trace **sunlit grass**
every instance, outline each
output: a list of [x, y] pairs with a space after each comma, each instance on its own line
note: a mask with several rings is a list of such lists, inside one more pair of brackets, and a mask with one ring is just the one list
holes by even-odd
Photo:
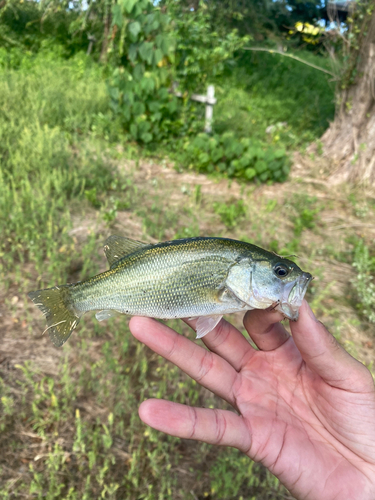
[[[228, 69], [227, 74], [217, 84], [217, 92], [218, 104], [214, 107], [215, 131], [222, 132], [230, 130], [243, 137], [249, 137], [291, 148], [305, 146], [310, 142], [319, 138], [327, 127], [334, 114], [334, 91], [335, 87], [332, 77], [300, 63], [276, 54], [243, 52], [238, 56], [239, 66]], [[329, 60], [306, 52], [300, 52], [299, 56], [319, 66], [330, 69]]]
[[23, 263], [27, 260], [35, 263], [37, 272], [41, 275], [45, 270], [45, 258], [50, 262], [49, 273], [61, 276], [67, 257], [60, 251], [64, 244], [67, 248], [72, 242], [67, 233], [71, 227], [68, 200], [84, 198], [84, 191], [94, 186], [99, 191], [105, 190], [112, 179], [108, 166], [104, 163], [98, 144], [93, 140], [89, 143], [81, 138], [82, 134], [88, 135], [98, 115], [106, 106], [105, 84], [98, 69], [91, 66], [86, 58], [78, 57], [68, 62], [53, 59], [53, 53], [44, 57], [39, 56], [32, 67], [0, 71], [0, 107], [2, 112], [0, 124], [0, 232], [2, 236], [0, 243], [0, 271], [3, 277], [19, 262]]

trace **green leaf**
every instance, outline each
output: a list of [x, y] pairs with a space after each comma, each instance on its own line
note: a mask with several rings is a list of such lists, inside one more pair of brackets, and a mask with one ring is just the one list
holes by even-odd
[[246, 154], [240, 158], [239, 161], [240, 164], [243, 169], [247, 167], [251, 164], [253, 159], [250, 155]]
[[284, 164], [282, 168], [282, 172], [283, 171], [285, 175], [288, 175], [290, 171], [290, 169], [289, 165], [285, 164]]
[[249, 180], [253, 179], [256, 175], [256, 172], [254, 168], [248, 168], [247, 170], [246, 168], [245, 175], [248, 180]]
[[120, 0], [119, 2], [126, 11], [128, 13], [130, 13], [132, 10], [134, 6], [137, 2], [137, 0]]
[[168, 54], [170, 50], [172, 46], [173, 48], [173, 44], [169, 43], [169, 41], [167, 37], [163, 37], [161, 40], [160, 47], [164, 54], [164, 55], [168, 55]]
[[237, 171], [241, 169], [241, 164], [240, 166], [239, 160], [236, 159], [231, 161], [230, 166], [235, 170], [233, 171]]
[[156, 65], [162, 60], [163, 56], [163, 53], [160, 48], [159, 50], [158, 47], [154, 52], [154, 64], [156, 64]]
[[286, 152], [285, 149], [278, 149], [274, 151], [274, 157], [277, 158], [281, 158], [285, 156], [286, 156]]
[[137, 37], [141, 30], [141, 26], [139, 22], [138, 21], [134, 21], [128, 25], [128, 30], [131, 36], [133, 42], [135, 42], [137, 38]]
[[134, 80], [139, 81], [143, 78], [144, 72], [145, 70], [144, 65], [139, 63], [134, 67], [133, 74]]
[[159, 88], [158, 92], [158, 96], [160, 100], [164, 100], [164, 101], [168, 99], [169, 97], [169, 93], [168, 88], [162, 87], [163, 88]]
[[236, 141], [233, 145], [233, 149], [237, 157], [241, 156], [242, 155], [244, 150], [244, 146], [241, 143]]
[[213, 162], [216, 163], [224, 156], [224, 151], [222, 147], [218, 147], [213, 150], [215, 151], [212, 151], [211, 156]]
[[258, 174], [261, 174], [267, 170], [268, 170], [268, 168], [267, 163], [263, 160], [258, 160], [255, 165], [255, 169]]
[[274, 172], [279, 169], [280, 169], [280, 162], [275, 160], [268, 163], [268, 167], [270, 171]]
[[133, 106], [133, 114], [136, 116], [143, 115], [145, 112], [145, 105], [141, 102], [135, 102]]
[[121, 6], [119, 4], [115, 4], [113, 5], [112, 6], [112, 14], [113, 16], [112, 21], [112, 25], [117, 25], [120, 29], [122, 26], [123, 22], [123, 18]]
[[234, 158], [235, 158], [236, 155], [234, 150], [232, 146], [233, 145], [229, 145], [229, 147], [226, 147], [225, 152], [225, 156], [230, 160]]
[[178, 104], [177, 103], [177, 99], [174, 98], [174, 99], [170, 101], [167, 105], [167, 110], [168, 108], [169, 113], [173, 114], [174, 113], [177, 111]]
[[150, 64], [151, 64], [152, 60], [153, 52], [153, 44], [150, 42], [144, 42], [140, 45], [139, 49], [139, 53], [142, 59]]
[[204, 152], [203, 152], [199, 154], [198, 159], [198, 160], [201, 165], [205, 165], [210, 162], [210, 158], [208, 154]]
[[142, 134], [141, 134], [140, 138], [143, 142], [148, 143], [153, 139], [151, 138], [153, 138], [151, 133], [147, 132], [146, 132]]
[[134, 139], [137, 139], [138, 131], [137, 125], [134, 123], [133, 122], [130, 126], [130, 132]]
[[146, 121], [142, 121], [138, 123], [138, 128], [139, 134], [143, 134], [150, 131], [151, 127], [151, 126], [150, 122]]
[[159, 110], [161, 105], [160, 104], [158, 101], [151, 101], [147, 103], [148, 108], [151, 113], [155, 113]]
[[150, 29], [151, 27], [151, 31], [157, 30], [159, 28], [160, 24], [158, 20], [156, 20], [151, 24]]
[[129, 57], [130, 61], [135, 62], [137, 55], [137, 49], [138, 51], [137, 45], [133, 44], [129, 47], [128, 54], [128, 59]]
[[118, 101], [119, 97], [119, 89], [117, 87], [109, 86], [108, 88], [108, 92], [110, 96], [110, 98], [114, 100], [114, 101]]
[[141, 80], [140, 83], [141, 88], [147, 93], [151, 93], [155, 88], [155, 83], [153, 78], [144, 76]]

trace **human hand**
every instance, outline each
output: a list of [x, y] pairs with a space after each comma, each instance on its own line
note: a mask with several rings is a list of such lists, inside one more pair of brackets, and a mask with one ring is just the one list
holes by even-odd
[[259, 350], [254, 349], [242, 334], [223, 319], [216, 328], [202, 339], [209, 351], [153, 319], [136, 317], [131, 319], [130, 328], [136, 338], [180, 368], [199, 383], [230, 403], [238, 413], [217, 409], [195, 408], [162, 400], [151, 399], [142, 403], [139, 410], [140, 417], [147, 425], [171, 435], [239, 448], [253, 460], [263, 463], [283, 483], [296, 498], [306, 500], [373, 500], [375, 496], [375, 392], [373, 380], [367, 368], [348, 354], [322, 324], [316, 320], [308, 304], [303, 301], [298, 322], [291, 322], [292, 338], [280, 322], [281, 313], [255, 310], [247, 312], [243, 324]]

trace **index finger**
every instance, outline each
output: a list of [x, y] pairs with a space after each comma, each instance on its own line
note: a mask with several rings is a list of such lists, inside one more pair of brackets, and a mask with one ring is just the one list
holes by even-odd
[[166, 359], [170, 361], [199, 383], [219, 396], [234, 406], [235, 400], [233, 393], [233, 385], [238, 374], [235, 370], [226, 360], [196, 344], [185, 337], [179, 334], [167, 326], [153, 319], [144, 317], [133, 317], [130, 321], [129, 326], [132, 334], [139, 340]]

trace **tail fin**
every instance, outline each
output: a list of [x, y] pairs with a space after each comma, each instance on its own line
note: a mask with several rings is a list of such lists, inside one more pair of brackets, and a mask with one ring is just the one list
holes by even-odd
[[56, 347], [60, 347], [66, 342], [77, 325], [79, 321], [80, 317], [75, 310], [71, 302], [69, 291], [70, 284], [27, 293], [29, 297], [45, 316], [47, 321], [47, 328], [50, 338]]

